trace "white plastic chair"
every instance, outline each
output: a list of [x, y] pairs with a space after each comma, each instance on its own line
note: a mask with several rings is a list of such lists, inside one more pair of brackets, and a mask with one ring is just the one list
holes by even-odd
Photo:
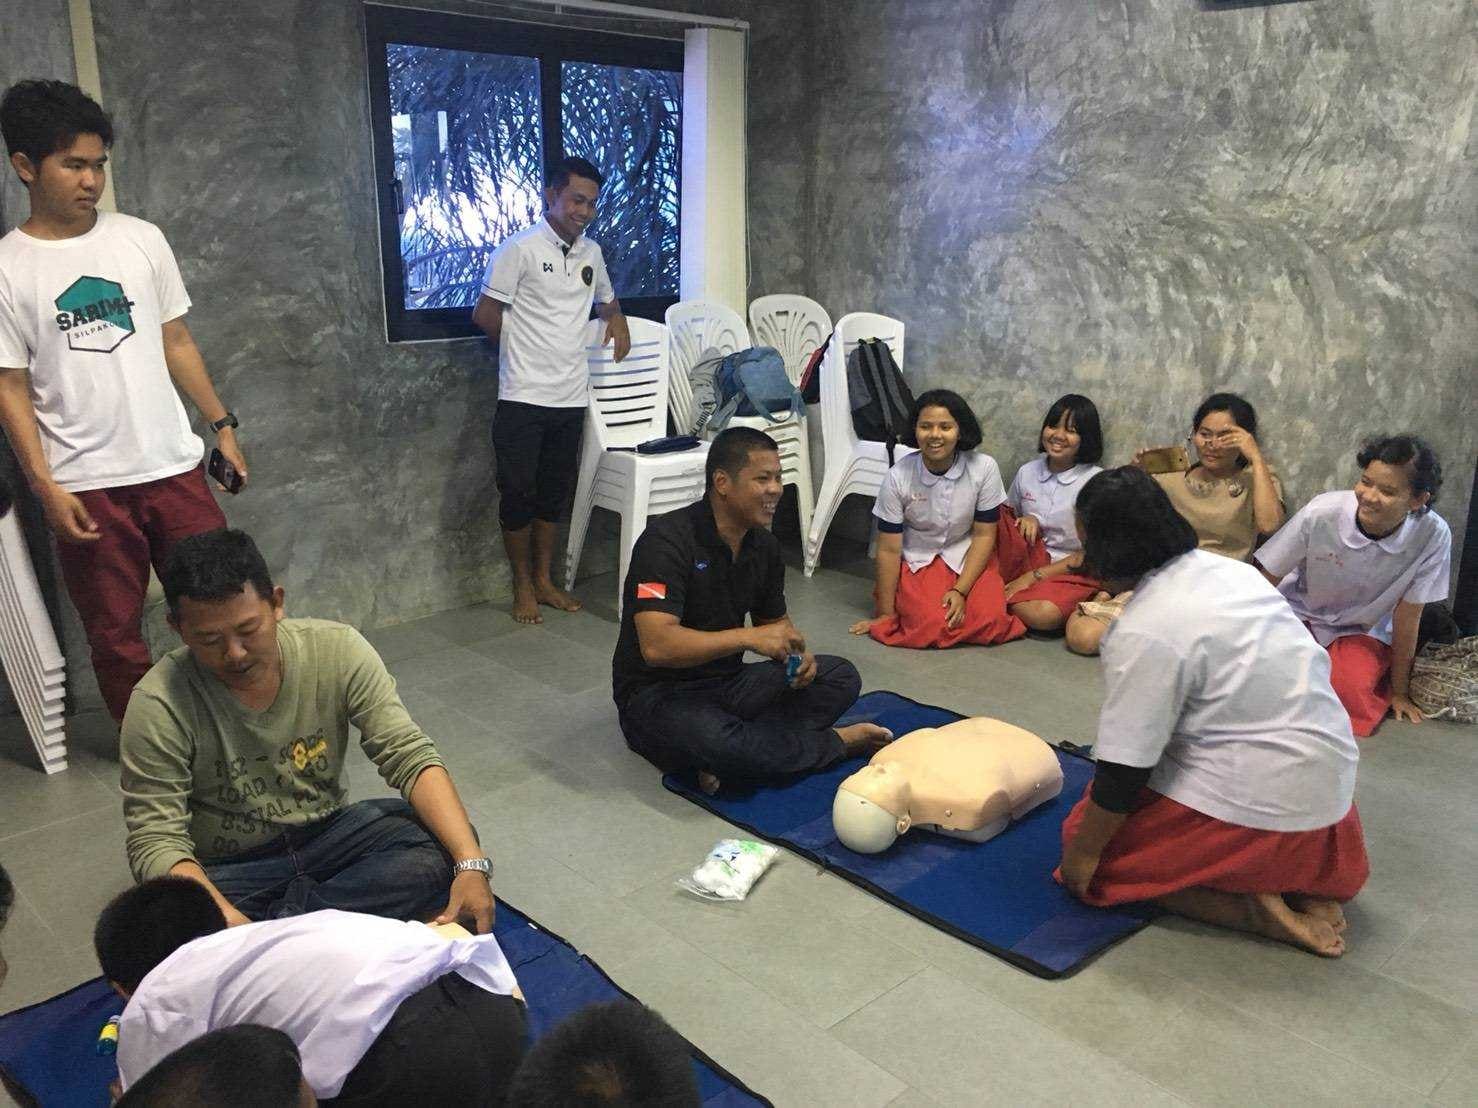
[[689, 373], [706, 352], [729, 354], [752, 346], [747, 328], [737, 313], [723, 305], [697, 300], [678, 302], [666, 309], [665, 318], [669, 335], [670, 379], [668, 402], [677, 434], [691, 433], [696, 417]]
[[[905, 325], [899, 320], [873, 313], [850, 313], [837, 322], [832, 341], [821, 364], [820, 401], [825, 459], [824, 478], [808, 533], [804, 557], [804, 576], [813, 576], [822, 546], [839, 504], [847, 495], [860, 494], [875, 498], [889, 467], [885, 443], [859, 440], [853, 427], [846, 369], [847, 356], [864, 339], [878, 339], [886, 342], [899, 369], [904, 367]], [[901, 445], [895, 448], [895, 460], [915, 451]]]
[[[750, 335], [739, 315], [725, 306], [701, 301], [683, 301], [668, 307], [666, 314], [671, 350], [671, 390], [668, 399], [675, 426], [680, 432], [693, 427], [695, 416], [689, 372], [707, 350], [727, 354], [751, 347]], [[814, 500], [807, 426], [802, 412], [799, 417], [774, 423], [761, 416], [732, 416], [726, 426], [752, 427], [769, 435], [779, 447], [782, 467], [782, 485], [795, 485], [801, 533], [803, 537], [809, 532]], [[793, 382], [797, 379], [787, 362], [787, 372]]]
[[650, 516], [686, 506], [704, 496], [707, 443], [688, 451], [642, 456], [630, 448], [665, 434], [669, 383], [668, 333], [664, 325], [628, 316], [632, 347], [625, 360], [615, 362], [613, 347], [600, 345], [602, 321], [591, 321], [584, 335], [589, 371], [588, 402], [580, 464], [567, 547], [566, 589], [573, 589], [592, 510], [598, 505], [621, 515], [618, 597], [619, 609], [633, 547]]
[[808, 297], [789, 294], [760, 296], [750, 304], [748, 312], [750, 328], [756, 344], [775, 348], [782, 354], [790, 380], [798, 385], [803, 370], [810, 356], [834, 330], [830, 317], [822, 306]]
[[43, 769], [49, 774], [67, 769], [64, 711], [66, 674], [65, 663], [35, 575], [33, 565], [14, 509], [0, 519], [0, 656], [12, 695], [20, 710]]

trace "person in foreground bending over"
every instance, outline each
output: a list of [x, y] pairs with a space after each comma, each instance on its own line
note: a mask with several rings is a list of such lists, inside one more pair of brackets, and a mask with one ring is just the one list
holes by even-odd
[[1329, 656], [1314, 642], [1278, 592], [1252, 566], [1198, 549], [1195, 534], [1150, 476], [1125, 466], [1091, 478], [1077, 501], [1088, 562], [1115, 583], [1135, 587], [1134, 596], [1102, 641], [1102, 664], [1106, 689], [1095, 745], [1096, 776], [1063, 825], [1063, 857], [1057, 876], [1074, 895], [1095, 906], [1149, 900], [1170, 911], [1212, 924], [1258, 933], [1329, 957], [1345, 951], [1343, 903], [1361, 890], [1369, 871], [1354, 795], [1358, 751], [1344, 711], [1331, 686]]
[[1411, 435], [1374, 437], [1356, 454], [1361, 473], [1353, 491], [1327, 492], [1315, 497], [1255, 555], [1257, 560], [1332, 659], [1334, 687], [1349, 715], [1355, 734], [1364, 738], [1374, 731], [1390, 709], [1398, 719], [1420, 722], [1424, 715], [1409, 698], [1408, 687], [1424, 604], [1447, 599], [1452, 538], [1447, 523], [1429, 509], [1443, 481], [1436, 453], [1421, 439]]
[[977, 418], [962, 397], [951, 391], [936, 388], [920, 395], [902, 442], [919, 450], [897, 461], [885, 476], [874, 507], [878, 530], [873, 619], [856, 621], [849, 630], [890, 646], [949, 648], [960, 643], [997, 644], [1024, 636], [1026, 625], [1008, 613], [1001, 569], [996, 555], [998, 523], [1006, 497], [997, 463], [989, 455], [977, 452], [982, 436]]
[[[1005, 593], [1010, 612], [1034, 631], [1045, 632], [1062, 629], [1074, 615], [1078, 604], [1102, 592], [1102, 582], [1082, 572], [1082, 552], [1075, 525], [1075, 500], [1087, 479], [1101, 471], [1103, 441], [1098, 409], [1088, 397], [1069, 393], [1051, 404], [1040, 429], [1038, 447], [1041, 456], [1018, 469], [1006, 498], [1017, 518], [1017, 533], [1025, 545], [1026, 570], [1006, 583]], [[1003, 548], [1002, 562], [1009, 560]]]
[[[447, 771], [430, 739], [408, 715], [378, 654], [353, 627], [321, 620], [285, 619], [284, 596], [253, 541], [242, 531], [220, 530], [185, 539], [174, 548], [161, 575], [171, 623], [186, 645], [160, 658], [132, 694], [121, 732], [120, 754], [129, 865], [137, 881], [168, 874], [191, 877], [209, 890], [232, 925], [329, 907], [403, 918], [468, 919], [481, 933], [490, 929], [494, 911], [488, 862]], [[342, 777], [351, 724], [384, 781], [403, 796], [349, 803]]]
[[254, 1024], [239, 1024], [206, 1034], [173, 1051], [156, 1064], [116, 1102], [117, 1108], [195, 1108], [204, 1104], [216, 1108], [314, 1108], [319, 1101], [303, 1076], [299, 1051], [292, 1039], [280, 1030]]
[[331, 910], [230, 928], [217, 903], [197, 881], [163, 876], [120, 893], [100, 914], [93, 937], [101, 972], [126, 1002], [118, 1029], [118, 1077], [125, 1092], [170, 1053], [202, 1035], [241, 1023], [262, 1023], [288, 1034], [300, 1052], [304, 1076], [316, 1095], [355, 1105], [499, 1105], [525, 1049], [526, 1017], [515, 976], [493, 935], [472, 936], [457, 926], [440, 931], [423, 924]]
[[[872, 753], [891, 735], [870, 722], [833, 729], [833, 724], [855, 700], [862, 686], [856, 668], [843, 658], [808, 653], [803, 635], [788, 617], [784, 593], [784, 567], [778, 542], [768, 530], [782, 491], [780, 455], [772, 438], [752, 428], [729, 428], [712, 441], [706, 461], [706, 496], [688, 507], [652, 519], [636, 543], [623, 590], [622, 624], [613, 660], [613, 695], [627, 744], [665, 772], [696, 771], [705, 791], [715, 791], [721, 778], [755, 779], [817, 771], [847, 756]], [[744, 664], [745, 651], [765, 656], [768, 661]]]
[[656, 1011], [633, 1001], [621, 1000], [587, 1007], [553, 1029], [530, 1050], [514, 1077], [506, 1103], [523, 1108], [601, 1108], [605, 1106], [641, 1105], [645, 1108], [695, 1108], [702, 1103], [689, 1046]]

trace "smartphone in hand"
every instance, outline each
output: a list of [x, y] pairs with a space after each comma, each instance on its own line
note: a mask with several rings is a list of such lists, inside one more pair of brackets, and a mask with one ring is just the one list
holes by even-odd
[[227, 460], [219, 448], [212, 448], [207, 467], [208, 474], [220, 484], [229, 493], [235, 496], [240, 490], [243, 483], [243, 478], [233, 465]]

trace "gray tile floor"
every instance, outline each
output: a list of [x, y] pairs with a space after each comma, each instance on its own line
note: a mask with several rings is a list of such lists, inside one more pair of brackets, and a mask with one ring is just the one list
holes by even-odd
[[[516, 628], [500, 606], [474, 606], [372, 633], [414, 714], [440, 746], [498, 864], [497, 892], [590, 954], [623, 986], [660, 1010], [687, 1036], [778, 1105], [1173, 1104], [1478, 1104], [1478, 812], [1471, 795], [1478, 764], [1478, 728], [1388, 723], [1363, 746], [1359, 798], [1375, 872], [1351, 910], [1350, 953], [1333, 963], [1269, 943], [1173, 920], [1153, 925], [1066, 981], [1043, 982], [967, 946], [785, 853], [743, 904], [717, 905], [691, 899], [672, 883], [732, 827], [661, 789], [656, 772], [623, 747], [609, 698], [609, 661], [616, 634], [611, 574], [582, 582], [586, 612], [548, 615], [543, 628]], [[15, 720], [0, 728], [0, 858], [15, 876], [20, 901], [2, 943], [12, 965], [0, 1011], [28, 1004], [96, 974], [88, 937], [97, 909], [128, 880], [121, 849], [115, 736], [96, 711], [71, 720], [73, 769], [50, 779], [40, 773]], [[1045, 640], [927, 654], [889, 650], [845, 634], [868, 600], [865, 566], [855, 563], [790, 580], [790, 608], [816, 649], [852, 656], [870, 689], [890, 688], [962, 711], [999, 715], [1051, 737], [1090, 740], [1102, 689], [1096, 664]], [[366, 762], [350, 774], [357, 798], [384, 791]]]

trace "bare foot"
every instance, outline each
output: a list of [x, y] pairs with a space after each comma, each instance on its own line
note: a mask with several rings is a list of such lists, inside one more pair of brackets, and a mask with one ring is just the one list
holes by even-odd
[[542, 624], [542, 617], [538, 611], [539, 601], [532, 586], [515, 586], [515, 595], [511, 611], [511, 615], [515, 622], [522, 624]]
[[1301, 894], [1284, 894], [1284, 899], [1295, 912], [1300, 912], [1329, 923], [1338, 932], [1342, 932], [1348, 925], [1340, 903], [1334, 899], [1317, 898]]
[[698, 771], [697, 776], [698, 787], [705, 795], [712, 796], [718, 793], [721, 783], [718, 777], [706, 771]]
[[836, 728], [836, 732], [841, 739], [848, 757], [863, 755], [871, 756], [893, 739], [892, 732], [874, 723], [864, 722]]
[[1270, 938], [1297, 946], [1325, 957], [1338, 957], [1345, 952], [1345, 939], [1328, 921], [1304, 912], [1295, 911], [1280, 894], [1254, 894], [1251, 899], [1256, 931]]
[[533, 587], [537, 603], [567, 612], [579, 611], [582, 606], [581, 602], [569, 593], [557, 587], [551, 582], [540, 582]]

